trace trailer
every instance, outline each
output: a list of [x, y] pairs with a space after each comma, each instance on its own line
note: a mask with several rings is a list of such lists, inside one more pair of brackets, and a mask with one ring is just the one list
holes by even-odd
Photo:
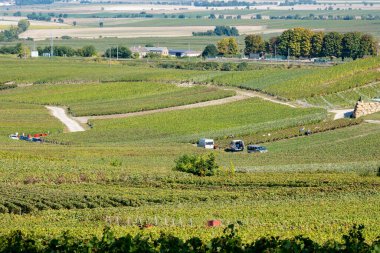
[[214, 149], [215, 145], [215, 144], [213, 139], [209, 139], [203, 138], [199, 140], [197, 146], [200, 147], [207, 149]]

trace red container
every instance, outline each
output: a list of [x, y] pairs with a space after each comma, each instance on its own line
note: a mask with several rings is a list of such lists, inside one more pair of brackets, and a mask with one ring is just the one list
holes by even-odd
[[207, 226], [210, 227], [217, 227], [222, 225], [222, 222], [219, 220], [210, 220], [207, 222]]

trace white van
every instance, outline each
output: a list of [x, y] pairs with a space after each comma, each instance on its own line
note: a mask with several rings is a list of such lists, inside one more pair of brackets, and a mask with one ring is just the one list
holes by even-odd
[[214, 149], [214, 140], [212, 139], [207, 139], [203, 138], [198, 141], [198, 145], [196, 146], [208, 149]]

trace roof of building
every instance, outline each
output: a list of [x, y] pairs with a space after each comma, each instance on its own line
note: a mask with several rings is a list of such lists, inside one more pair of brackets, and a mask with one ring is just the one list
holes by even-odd
[[173, 49], [169, 49], [169, 53], [172, 54], [199, 54], [202, 52], [198, 51], [189, 50]]
[[169, 50], [165, 47], [147, 47], [145, 48], [149, 51], [164, 51]]
[[148, 52], [148, 50], [144, 47], [139, 47], [141, 46], [137, 47], [132, 47], [131, 50], [133, 52], [137, 52], [141, 53], [144, 52]]

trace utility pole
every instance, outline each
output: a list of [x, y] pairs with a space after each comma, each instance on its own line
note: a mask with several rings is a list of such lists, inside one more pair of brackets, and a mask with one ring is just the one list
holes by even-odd
[[277, 61], [276, 53], [276, 49], [277, 45], [275, 43], [274, 47], [275, 45], [275, 61]]
[[116, 56], [118, 61], [119, 59], [118, 53], [119, 55], [118, 45], [116, 46], [117, 48], [116, 47], [117, 51], [117, 55]]
[[112, 53], [112, 46], [110, 47], [109, 56], [109, 67], [111, 67], [111, 63]]
[[53, 44], [53, 36], [51, 33], [51, 38], [50, 45], [51, 49], [50, 52], [50, 57], [53, 57], [54, 53]]
[[290, 48], [288, 48], [288, 56], [287, 57], [288, 61], [288, 65], [289, 65], [290, 53]]

